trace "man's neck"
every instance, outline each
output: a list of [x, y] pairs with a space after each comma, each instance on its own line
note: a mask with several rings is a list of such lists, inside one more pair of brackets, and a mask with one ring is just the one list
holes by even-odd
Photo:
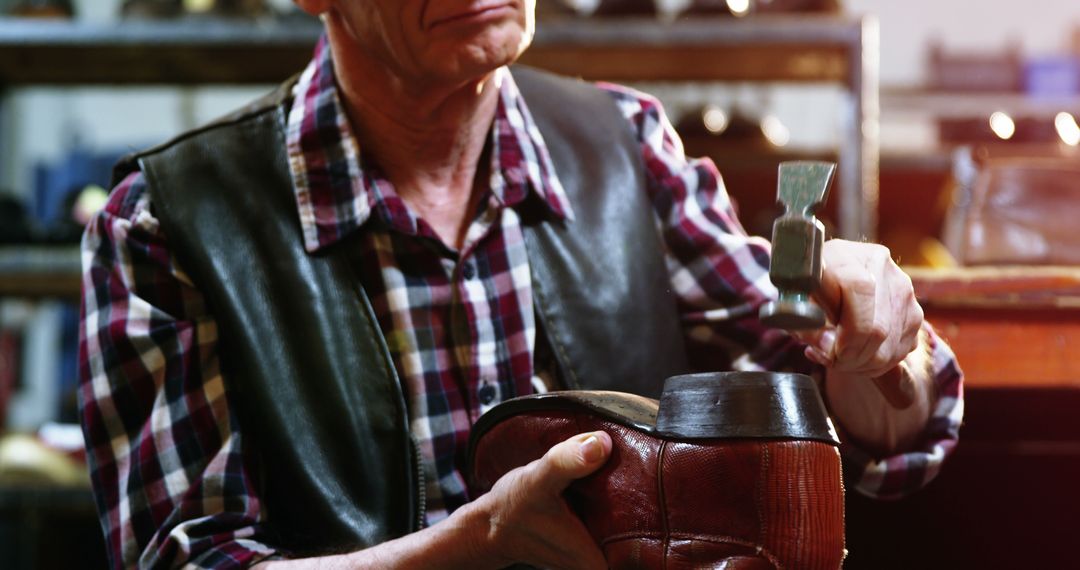
[[498, 87], [494, 72], [469, 82], [448, 85], [432, 83], [418, 84], [396, 74], [353, 46], [347, 33], [331, 24], [329, 37], [335, 63], [336, 77], [349, 120], [365, 153], [374, 158], [399, 195], [422, 217], [428, 222], [448, 245], [460, 248], [469, 223], [468, 213], [475, 211], [474, 179], [498, 104]]

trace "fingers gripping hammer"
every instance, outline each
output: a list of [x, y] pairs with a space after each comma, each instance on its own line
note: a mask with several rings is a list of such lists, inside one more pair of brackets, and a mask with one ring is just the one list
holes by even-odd
[[[773, 224], [772, 253], [769, 276], [779, 291], [779, 298], [762, 306], [759, 312], [760, 321], [767, 326], [792, 331], [802, 331], [823, 328], [826, 323], [826, 313], [809, 297], [820, 287], [822, 276], [822, 252], [824, 244], [824, 226], [815, 216], [816, 211], [826, 200], [836, 168], [834, 163], [805, 161], [783, 162], [779, 168], [778, 201], [786, 210]], [[907, 408], [913, 401], [913, 394], [902, 388], [901, 379], [887, 375], [873, 380], [890, 404], [899, 409]], [[894, 369], [893, 375], [902, 374], [902, 370]]]

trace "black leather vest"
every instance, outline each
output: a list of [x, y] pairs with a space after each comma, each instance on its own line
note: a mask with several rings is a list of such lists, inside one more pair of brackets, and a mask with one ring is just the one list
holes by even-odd
[[[298, 555], [360, 548], [418, 530], [423, 517], [423, 487], [401, 384], [368, 299], [360, 284], [348, 238], [314, 254], [305, 253], [285, 151], [284, 128], [291, 88], [290, 82], [271, 95], [222, 120], [121, 162], [118, 178], [138, 167], [144, 172], [156, 214], [176, 256], [205, 297], [218, 324], [221, 367], [268, 514], [268, 535], [259, 538]], [[546, 141], [577, 219], [564, 223], [549, 219], [522, 220], [534, 283], [535, 313], [569, 387], [627, 391], [657, 397], [664, 379], [687, 368], [683, 341], [658, 236], [645, 192], [640, 150], [628, 124], [608, 95], [587, 84], [526, 69], [514, 69], [514, 76]]]

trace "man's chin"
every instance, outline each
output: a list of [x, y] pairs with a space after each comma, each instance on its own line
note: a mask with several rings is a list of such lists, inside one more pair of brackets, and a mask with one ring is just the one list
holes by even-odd
[[505, 32], [498, 30], [491, 30], [482, 37], [465, 45], [457, 46], [448, 52], [434, 53], [432, 58], [433, 64], [429, 69], [432, 75], [449, 81], [467, 81], [486, 76], [498, 68], [513, 64], [528, 46], [531, 40], [531, 36], [526, 37], [520, 30], [513, 32]]

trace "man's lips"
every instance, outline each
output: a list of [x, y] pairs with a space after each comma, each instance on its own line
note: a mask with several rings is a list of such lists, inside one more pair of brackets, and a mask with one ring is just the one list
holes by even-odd
[[455, 22], [467, 20], [477, 20], [482, 19], [486, 16], [492, 16], [501, 11], [513, 8], [513, 2], [489, 2], [483, 3], [477, 6], [472, 6], [459, 11], [448, 14], [438, 16], [429, 23], [428, 30], [438, 26]]

